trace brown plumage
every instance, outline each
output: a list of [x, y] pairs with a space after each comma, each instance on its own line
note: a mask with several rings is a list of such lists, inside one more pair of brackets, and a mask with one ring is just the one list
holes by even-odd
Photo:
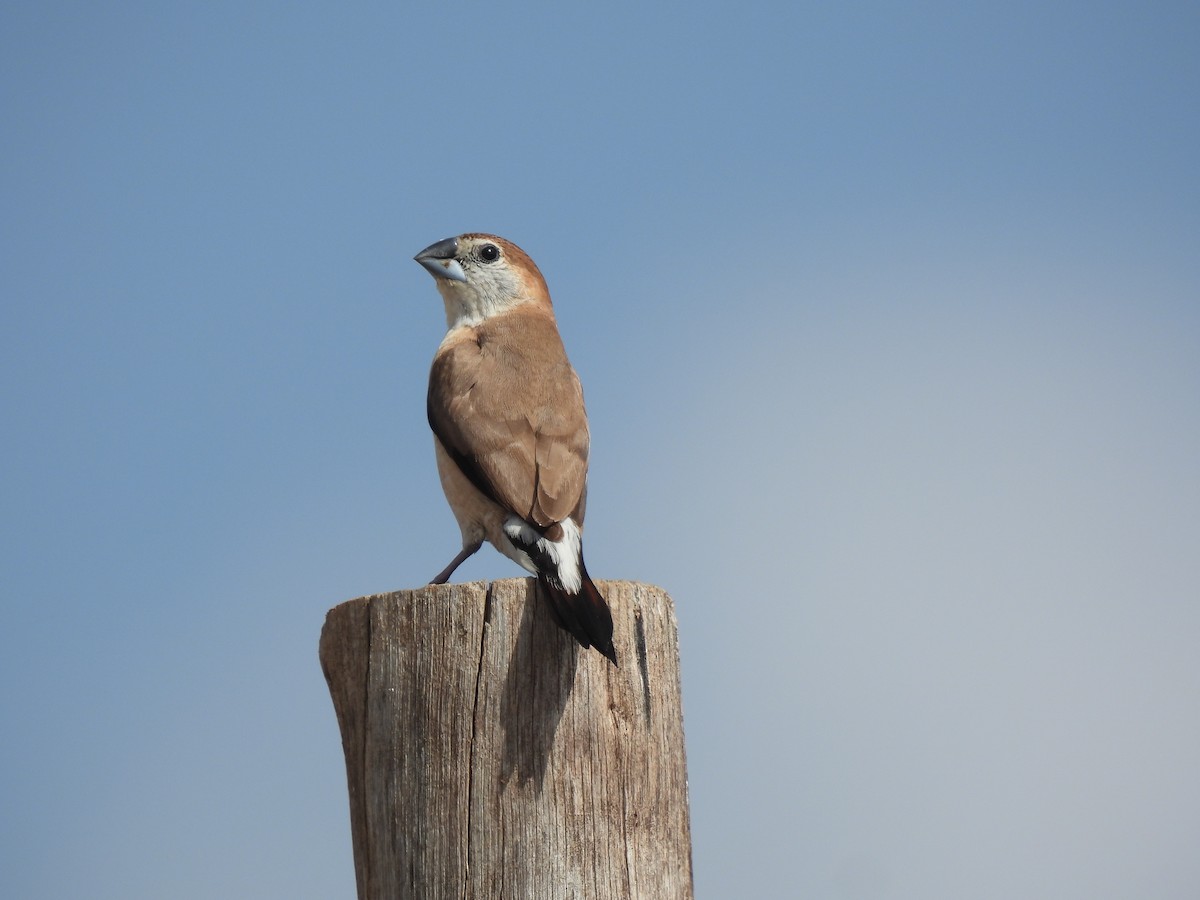
[[433, 275], [445, 303], [448, 331], [432, 361], [427, 407], [443, 489], [462, 531], [463, 549], [433, 581], [442, 582], [486, 540], [538, 577], [557, 621], [585, 647], [595, 646], [616, 664], [610, 609], [589, 577], [583, 562], [581, 534], [585, 510], [589, 435], [581, 385], [565, 354], [545, 281], [532, 260], [514, 244], [492, 235], [468, 234], [433, 244], [415, 257]]

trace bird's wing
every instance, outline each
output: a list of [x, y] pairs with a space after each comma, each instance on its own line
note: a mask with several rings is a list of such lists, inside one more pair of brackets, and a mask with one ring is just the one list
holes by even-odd
[[441, 346], [432, 366], [427, 405], [429, 424], [451, 458], [482, 494], [544, 531], [571, 515], [582, 525], [589, 437], [580, 384], [566, 357], [553, 320], [541, 315], [514, 312], [454, 335]]

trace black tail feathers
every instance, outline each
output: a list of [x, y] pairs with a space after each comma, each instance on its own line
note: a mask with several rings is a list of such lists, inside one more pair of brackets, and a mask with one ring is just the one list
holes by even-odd
[[539, 573], [538, 579], [551, 611], [559, 626], [574, 636], [583, 648], [594, 647], [616, 666], [618, 662], [612, 640], [613, 622], [610, 610], [604, 598], [583, 568], [581, 559], [582, 584], [579, 593], [570, 593], [555, 580]]

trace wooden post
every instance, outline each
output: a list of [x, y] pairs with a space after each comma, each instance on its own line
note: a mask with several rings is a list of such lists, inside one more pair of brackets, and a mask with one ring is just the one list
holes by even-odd
[[321, 635], [320, 656], [341, 730], [346, 761], [359, 900], [502, 898], [674, 900], [693, 896], [676, 622], [671, 600], [661, 589], [632, 582], [597, 582], [613, 611], [619, 669], [557, 628], [531, 579], [432, 586], [351, 600], [330, 610]]

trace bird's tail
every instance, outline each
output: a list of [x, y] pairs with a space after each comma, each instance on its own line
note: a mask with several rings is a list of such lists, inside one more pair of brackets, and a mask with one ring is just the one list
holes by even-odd
[[613, 622], [610, 608], [584, 567], [581, 554], [579, 561], [581, 580], [580, 589], [576, 592], [568, 591], [555, 576], [539, 571], [538, 579], [551, 610], [559, 626], [574, 636], [583, 648], [588, 648], [593, 646], [617, 666], [617, 656], [612, 642]]

